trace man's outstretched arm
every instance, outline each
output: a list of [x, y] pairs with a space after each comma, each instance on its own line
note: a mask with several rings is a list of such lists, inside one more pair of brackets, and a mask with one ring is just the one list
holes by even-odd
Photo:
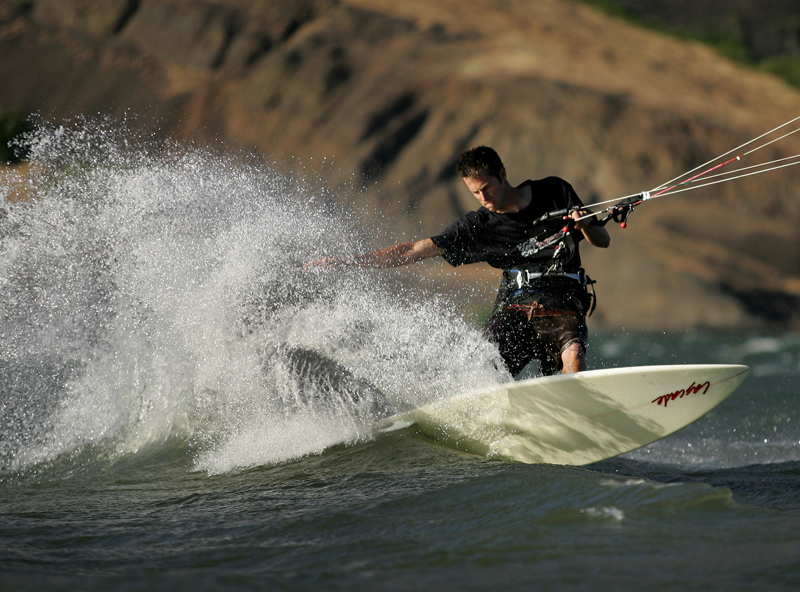
[[419, 241], [398, 244], [374, 251], [350, 257], [326, 257], [312, 261], [304, 265], [304, 271], [315, 269], [336, 269], [348, 267], [371, 268], [378, 269], [404, 266], [425, 259], [444, 254], [444, 250], [436, 246], [431, 239], [427, 238]]

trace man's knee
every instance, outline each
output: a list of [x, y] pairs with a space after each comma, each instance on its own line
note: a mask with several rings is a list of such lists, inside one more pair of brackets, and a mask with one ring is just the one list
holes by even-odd
[[586, 368], [584, 349], [579, 342], [573, 342], [564, 349], [561, 354], [562, 362], [563, 366], [562, 373], [572, 373], [585, 370]]

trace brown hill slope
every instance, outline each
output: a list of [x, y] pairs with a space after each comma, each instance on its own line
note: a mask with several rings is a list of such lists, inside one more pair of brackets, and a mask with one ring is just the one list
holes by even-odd
[[[475, 204], [451, 170], [455, 155], [470, 144], [491, 144], [503, 154], [513, 182], [554, 174], [569, 179], [587, 203], [622, 196], [653, 187], [800, 114], [800, 94], [775, 78], [738, 68], [702, 46], [647, 32], [569, 0], [472, 0], [403, 0], [194, 1], [190, 0], [37, 0], [0, 3], [1, 107], [59, 118], [94, 112], [145, 111], [155, 132], [257, 148], [285, 167], [297, 162], [307, 171], [322, 161], [327, 180], [376, 232], [375, 245], [429, 235]], [[600, 303], [594, 321], [612, 327], [636, 328], [797, 326], [796, 306], [800, 295], [798, 170], [787, 170], [651, 202], [636, 210], [627, 230], [612, 229], [612, 249], [598, 253], [586, 248], [585, 263], [598, 284]], [[480, 267], [451, 273], [444, 265], [426, 265], [422, 271], [451, 288], [463, 290], [467, 305], [491, 298], [496, 274]], [[800, 153], [799, 143], [790, 139], [762, 151], [767, 158]], [[353, 189], [354, 174], [365, 190]]]

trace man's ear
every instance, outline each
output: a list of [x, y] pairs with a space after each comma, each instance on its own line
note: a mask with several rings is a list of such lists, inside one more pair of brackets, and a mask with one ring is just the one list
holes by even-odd
[[504, 183], [507, 179], [507, 175], [505, 167], [504, 166], [500, 168], [499, 175], [499, 180]]

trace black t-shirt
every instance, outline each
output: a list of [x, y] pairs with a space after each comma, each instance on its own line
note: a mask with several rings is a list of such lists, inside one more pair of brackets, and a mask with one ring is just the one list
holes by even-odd
[[[443, 257], [453, 266], [486, 261], [490, 266], [501, 269], [523, 269], [536, 272], [546, 272], [552, 263], [555, 245], [544, 248], [535, 253], [524, 254], [520, 249], [530, 245], [532, 241], [541, 241], [555, 234], [565, 226], [565, 220], [556, 219], [534, 226], [533, 222], [549, 211], [584, 206], [570, 184], [556, 176], [522, 183], [519, 188], [531, 185], [532, 202], [522, 211], [514, 213], [494, 213], [483, 207], [466, 214], [451, 224], [440, 234], [431, 238], [434, 244], [445, 251]], [[573, 230], [571, 234], [574, 241], [574, 254], [563, 266], [563, 272], [577, 272], [581, 266], [577, 243], [583, 238], [582, 232]]]

